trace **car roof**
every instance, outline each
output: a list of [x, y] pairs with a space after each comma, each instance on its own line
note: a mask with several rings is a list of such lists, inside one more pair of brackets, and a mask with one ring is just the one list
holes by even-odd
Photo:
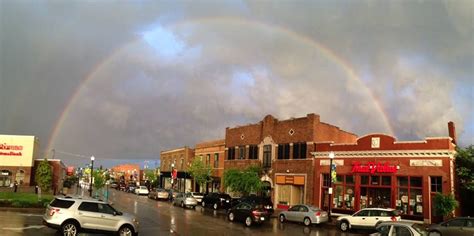
[[67, 195], [69, 196], [56, 196], [55, 198], [60, 200], [64, 200], [68, 201], [73, 200], [78, 200], [91, 202], [104, 203], [104, 201], [86, 196], [71, 196]]
[[360, 210], [374, 210], [389, 211], [393, 211], [397, 209], [387, 208], [364, 208]]

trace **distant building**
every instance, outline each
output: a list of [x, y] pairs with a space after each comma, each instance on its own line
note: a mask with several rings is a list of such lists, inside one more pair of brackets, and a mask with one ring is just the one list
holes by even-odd
[[195, 145], [195, 158], [199, 158], [207, 165], [211, 167], [212, 171], [212, 182], [207, 185], [207, 191], [206, 190], [206, 186], [200, 186], [196, 183], [194, 187], [194, 191], [202, 192], [217, 192], [224, 191], [223, 184], [224, 163], [225, 155], [225, 141], [223, 138], [222, 140], [208, 141], [199, 143]]
[[28, 186], [33, 183], [34, 175], [33, 167], [35, 159], [39, 158], [39, 141], [35, 136], [17, 135], [0, 135], [0, 187], [8, 187], [16, 181], [21, 186]]
[[192, 191], [193, 185], [192, 178], [187, 171], [192, 159], [194, 156], [194, 149], [188, 147], [178, 148], [179, 149], [168, 150], [160, 152], [160, 186], [167, 189], [173, 188], [179, 191], [183, 192], [187, 192]]
[[120, 164], [122, 165], [117, 165], [111, 168], [110, 169], [110, 175], [114, 180], [118, 181], [122, 180], [127, 183], [128, 182], [140, 182], [141, 178], [140, 171], [140, 166], [137, 164]]

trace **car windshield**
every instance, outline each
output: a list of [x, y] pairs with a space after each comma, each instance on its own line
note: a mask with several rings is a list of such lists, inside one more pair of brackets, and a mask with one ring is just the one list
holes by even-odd
[[423, 226], [424, 225], [418, 224], [413, 224], [412, 226], [414, 230], [423, 235], [427, 235], [427, 231], [426, 230]]

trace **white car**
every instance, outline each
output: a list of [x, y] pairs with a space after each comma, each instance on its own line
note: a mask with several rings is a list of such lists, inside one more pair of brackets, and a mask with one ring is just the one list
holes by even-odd
[[148, 195], [149, 193], [149, 191], [147, 187], [145, 186], [139, 186], [139, 187], [135, 189], [135, 194], [140, 195]]
[[402, 219], [399, 215], [399, 211], [394, 209], [378, 208], [365, 208], [360, 210], [352, 215], [347, 215], [341, 216], [337, 218], [337, 225], [341, 231], [346, 231], [352, 228], [367, 228], [374, 229], [380, 223], [384, 221], [399, 221]]

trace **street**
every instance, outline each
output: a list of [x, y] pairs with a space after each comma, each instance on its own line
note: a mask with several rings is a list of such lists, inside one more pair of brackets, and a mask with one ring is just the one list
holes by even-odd
[[[335, 226], [329, 224], [306, 227], [301, 224], [293, 223], [279, 223], [277, 219], [273, 218], [268, 222], [260, 226], [245, 227], [242, 223], [228, 221], [224, 210], [215, 211], [210, 209], [205, 209], [199, 206], [194, 209], [184, 209], [174, 206], [169, 202], [157, 201], [149, 199], [145, 196], [140, 196], [115, 190], [111, 190], [110, 199], [116, 209], [122, 211], [135, 214], [140, 222], [140, 235], [255, 235], [301, 235], [334, 236], [365, 235], [371, 232], [359, 231], [353, 231], [349, 233], [344, 233], [335, 228]], [[2, 211], [0, 214], [0, 232], [4, 235], [57, 235], [56, 231], [46, 227], [41, 224], [44, 210], [34, 210], [22, 211], [17, 210], [13, 211]], [[87, 234], [83, 233], [80, 235], [100, 235], [98, 234]]]

